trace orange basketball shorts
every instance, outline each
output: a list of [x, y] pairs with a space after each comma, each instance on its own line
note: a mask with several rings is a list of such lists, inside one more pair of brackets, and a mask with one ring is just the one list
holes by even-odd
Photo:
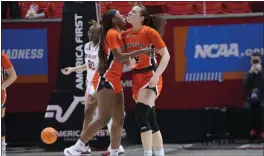
[[112, 89], [113, 89], [113, 91], [117, 94], [122, 92], [123, 90], [121, 83], [121, 79], [110, 78], [104, 79], [106, 78], [101, 78], [100, 83], [99, 81], [98, 86], [96, 90], [99, 91], [103, 88]]
[[153, 75], [154, 75], [154, 71], [149, 71], [145, 73], [133, 73], [132, 78], [132, 88], [133, 96], [134, 100], [137, 100], [140, 89], [148, 88], [153, 90], [156, 93], [157, 97], [158, 97], [161, 92], [162, 88], [162, 76], [160, 76], [157, 86], [153, 88], [149, 88], [149, 82]]

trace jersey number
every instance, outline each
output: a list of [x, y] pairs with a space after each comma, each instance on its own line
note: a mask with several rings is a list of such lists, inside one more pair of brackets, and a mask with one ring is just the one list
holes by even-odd
[[96, 70], [96, 67], [94, 62], [89, 60], [88, 61], [88, 67], [92, 70]]

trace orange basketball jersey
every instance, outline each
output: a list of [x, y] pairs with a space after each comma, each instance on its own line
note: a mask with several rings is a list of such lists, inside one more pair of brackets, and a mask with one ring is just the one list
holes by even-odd
[[[166, 46], [160, 35], [157, 31], [150, 27], [146, 26], [142, 26], [142, 27], [139, 31], [135, 32], [134, 32], [132, 28], [129, 29], [122, 34], [124, 39], [127, 52], [129, 52], [137, 50], [153, 45], [156, 49], [160, 49], [166, 47]], [[135, 69], [140, 69], [145, 68], [151, 66], [155, 63], [156, 63], [156, 59], [155, 58], [151, 59], [151, 58], [149, 55], [145, 54], [141, 54], [137, 59], [137, 64], [135, 67]]]
[[[1, 53], [1, 62], [2, 60], [1, 65], [2, 69], [1, 70], [2, 74], [1, 83], [2, 85], [3, 83], [5, 72], [5, 70], [7, 70], [12, 67], [13, 67], [13, 66], [7, 55], [3, 53]], [[1, 104], [3, 105], [5, 103], [6, 93], [4, 89], [1, 89]]]
[[106, 35], [105, 44], [105, 52], [107, 56], [108, 60], [107, 64], [108, 68], [104, 74], [103, 76], [107, 82], [109, 82], [117, 94], [118, 93], [121, 91], [122, 91], [121, 82], [122, 73], [123, 68], [123, 64], [115, 60], [114, 54], [110, 50], [120, 48], [122, 53], [123, 51], [124, 53], [124, 43], [121, 35], [118, 31], [114, 29], [109, 29]]

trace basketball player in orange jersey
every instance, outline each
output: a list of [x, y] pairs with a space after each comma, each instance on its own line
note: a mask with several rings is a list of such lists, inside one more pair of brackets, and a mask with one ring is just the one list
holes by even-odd
[[[61, 71], [64, 75], [68, 75], [72, 73], [73, 72], [79, 72], [87, 70], [86, 86], [85, 99], [84, 119], [83, 124], [83, 129], [85, 129], [93, 119], [97, 106], [97, 103], [96, 98], [94, 95], [96, 91], [95, 88], [92, 83], [94, 78], [94, 81], [98, 81], [99, 75], [97, 71], [97, 67], [99, 62], [98, 54], [99, 48], [99, 43], [101, 36], [102, 26], [92, 19], [91, 24], [92, 24], [89, 29], [88, 33], [88, 37], [90, 41], [90, 42], [86, 43], [84, 47], [85, 57], [85, 64], [79, 66], [73, 67], [67, 67], [61, 70]], [[83, 150], [81, 154], [91, 154], [91, 150], [89, 146], [86, 147], [84, 152]], [[125, 153], [124, 152], [124, 148], [120, 145], [119, 149], [121, 154]], [[112, 121], [110, 121], [107, 125], [107, 126], [110, 132]]]
[[17, 78], [17, 76], [12, 64], [7, 55], [3, 53], [1, 53], [1, 61], [2, 59], [1, 65], [2, 69], [1, 70], [2, 74], [1, 89], [1, 115], [2, 113], [1, 120], [1, 128], [2, 150], [2, 156], [6, 156], [6, 146], [5, 137], [6, 131], [4, 119], [5, 115], [6, 105], [5, 107], [6, 94], [6, 90], [10, 85], [14, 83], [14, 82]]
[[155, 154], [157, 156], [164, 156], [163, 143], [162, 136], [156, 120], [155, 101], [159, 95], [161, 91], [162, 87], [162, 74], [166, 68], [170, 59], [170, 56], [167, 48], [161, 36], [163, 33], [166, 22], [167, 21], [160, 16], [150, 15], [147, 10], [144, 6], [135, 6], [129, 13], [127, 17], [127, 22], [131, 24], [132, 28], [124, 32], [123, 35], [127, 51], [137, 50], [143, 47], [154, 46], [161, 58], [159, 65], [157, 63], [155, 56], [151, 56], [143, 54], [139, 55], [139, 57], [134, 60], [136, 62], [133, 68], [132, 85], [133, 97], [136, 102], [136, 120], [141, 132], [141, 139], [144, 149], [144, 156], [152, 156], [152, 148], [154, 148]]
[[120, 32], [123, 27], [125, 23], [125, 19], [121, 16], [118, 10], [111, 9], [104, 14], [102, 18], [103, 31], [100, 43], [99, 56], [99, 66], [98, 70], [100, 74], [100, 82], [97, 86], [97, 91], [96, 96], [98, 107], [98, 118], [90, 123], [81, 135], [80, 139], [78, 140], [76, 144], [64, 150], [64, 154], [67, 156], [74, 155], [80, 155], [80, 151], [82, 151], [85, 147], [85, 143], [89, 141], [97, 132], [109, 122], [111, 118], [113, 122], [110, 133], [111, 133], [111, 143], [110, 156], [118, 156], [119, 152], [119, 148], [121, 139], [121, 133], [123, 125], [124, 119], [124, 98], [123, 91], [121, 85], [121, 80], [123, 65], [121, 62], [126, 61], [131, 57], [135, 57], [142, 53], [151, 53], [152, 51], [147, 49], [143, 49], [133, 52], [129, 53], [124, 53], [124, 46], [122, 37]]

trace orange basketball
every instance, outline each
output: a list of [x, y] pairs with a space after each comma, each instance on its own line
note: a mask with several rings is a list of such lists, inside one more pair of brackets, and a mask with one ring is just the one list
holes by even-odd
[[51, 127], [46, 127], [48, 128], [43, 129], [41, 133], [41, 137], [42, 141], [46, 144], [53, 144], [57, 139], [57, 134], [58, 134], [56, 130], [55, 129]]

